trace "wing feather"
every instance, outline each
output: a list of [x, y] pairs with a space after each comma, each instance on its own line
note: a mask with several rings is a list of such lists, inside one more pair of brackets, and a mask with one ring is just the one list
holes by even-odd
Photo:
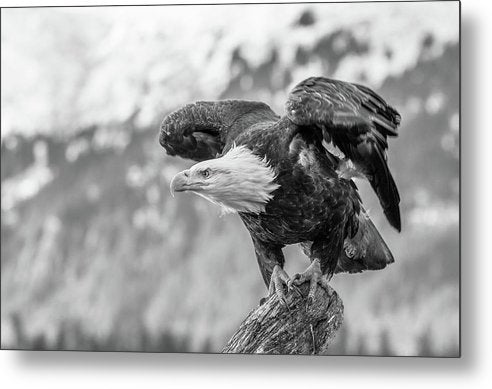
[[230, 145], [239, 134], [253, 124], [261, 122], [278, 120], [278, 117], [267, 104], [260, 102], [240, 100], [225, 100], [221, 101], [199, 101], [192, 104], [188, 104], [166, 116], [161, 125], [159, 137], [159, 141], [169, 155], [178, 155], [182, 157], [199, 161], [215, 158], [220, 155], [228, 144]]
[[400, 231], [401, 225], [399, 206], [400, 198], [395, 182], [388, 167], [386, 151], [388, 147], [387, 136], [398, 136], [397, 129], [401, 120], [399, 113], [385, 102], [379, 95], [365, 86], [321, 77], [312, 77], [301, 82], [291, 91], [286, 105], [287, 117], [294, 123], [300, 126], [311, 126], [322, 131], [324, 139], [329, 140], [343, 152], [347, 158], [351, 159], [359, 171], [364, 174], [377, 194], [385, 214], [391, 225]]

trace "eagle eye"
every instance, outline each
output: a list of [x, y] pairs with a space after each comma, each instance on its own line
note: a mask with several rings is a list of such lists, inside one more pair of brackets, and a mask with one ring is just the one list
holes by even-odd
[[208, 178], [210, 175], [210, 169], [206, 168], [208, 169], [205, 169], [201, 171], [201, 175], [205, 178]]

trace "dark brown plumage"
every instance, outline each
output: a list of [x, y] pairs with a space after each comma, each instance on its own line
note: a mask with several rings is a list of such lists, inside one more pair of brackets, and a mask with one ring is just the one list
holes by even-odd
[[295, 87], [290, 94], [286, 107], [288, 119], [300, 126], [310, 126], [314, 129], [322, 131], [324, 137], [328, 142], [332, 141], [345, 155], [355, 163], [357, 167], [367, 178], [378, 196], [386, 216], [393, 227], [400, 231], [401, 227], [399, 205], [400, 199], [396, 185], [387, 165], [386, 149], [388, 148], [387, 137], [397, 135], [396, 131], [401, 119], [400, 115], [379, 96], [369, 88], [359, 85], [318, 77], [313, 77], [302, 82]]
[[[214, 201], [221, 197], [216, 185], [229, 174], [226, 164], [207, 169], [207, 161], [225, 155], [235, 146], [244, 146], [274, 170], [274, 189], [262, 212], [238, 211], [240, 216], [251, 235], [262, 275], [267, 285], [272, 275], [276, 290], [278, 278], [286, 282], [282, 249], [286, 245], [299, 243], [313, 262], [318, 262], [322, 273], [330, 276], [335, 272], [356, 272], [369, 269], [380, 269], [394, 261], [391, 253], [364, 210], [355, 183], [341, 171], [345, 162], [352, 161], [356, 171], [367, 177], [378, 196], [389, 221], [397, 230], [401, 228], [398, 191], [387, 164], [386, 152], [388, 136], [396, 136], [400, 118], [399, 114], [374, 92], [363, 86], [317, 77], [307, 79], [296, 86], [290, 94], [286, 106], [287, 115], [281, 118], [264, 103], [235, 100], [190, 104], [166, 117], [161, 126], [160, 142], [169, 154], [204, 162], [198, 164], [203, 175], [198, 178], [190, 178], [189, 172], [180, 176], [180, 183], [186, 181], [179, 190], [193, 190], [207, 198], [206, 180], [209, 174], [214, 175]], [[345, 155], [339, 156], [327, 150], [325, 141], [335, 146]], [[192, 186], [199, 180], [201, 187]]]

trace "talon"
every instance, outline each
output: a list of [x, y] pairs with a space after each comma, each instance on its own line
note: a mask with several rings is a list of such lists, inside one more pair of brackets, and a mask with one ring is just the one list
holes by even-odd
[[319, 285], [326, 290], [329, 296], [331, 296], [331, 289], [329, 286], [328, 282], [324, 277], [321, 271], [320, 263], [318, 259], [314, 259], [307, 269], [303, 273], [294, 275], [291, 281], [292, 284], [299, 285], [309, 280], [310, 284], [309, 288], [309, 292], [307, 298], [307, 305], [312, 305], [315, 299], [317, 289]]
[[300, 289], [297, 285], [294, 285], [291, 283], [287, 285], [289, 291], [294, 291], [299, 297], [303, 297], [302, 293]]
[[[299, 297], [303, 297], [302, 293], [300, 289], [297, 284], [294, 283], [295, 277], [291, 279], [290, 279], [287, 284], [287, 289], [290, 291], [294, 291]], [[297, 274], [296, 275], [297, 277]]]
[[294, 275], [292, 279], [292, 284], [299, 286], [300, 285], [306, 281], [307, 279], [304, 273], [300, 274], [298, 273]]
[[284, 284], [287, 288], [287, 290], [291, 290], [289, 289], [290, 278], [284, 270], [278, 265], [276, 265], [273, 270], [271, 277], [269, 288], [269, 296], [273, 295], [275, 294], [280, 304], [290, 310], [288, 302], [286, 296], [285, 297]]

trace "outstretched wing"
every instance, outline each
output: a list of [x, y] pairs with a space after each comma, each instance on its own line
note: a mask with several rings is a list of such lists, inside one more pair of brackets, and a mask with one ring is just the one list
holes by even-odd
[[287, 117], [295, 124], [301, 126], [313, 126], [321, 130], [326, 141], [331, 142], [341, 150], [354, 164], [357, 169], [366, 177], [377, 194], [385, 214], [391, 225], [400, 231], [401, 227], [399, 204], [400, 199], [396, 185], [387, 165], [386, 149], [388, 148], [387, 136], [397, 136], [397, 128], [401, 120], [400, 115], [372, 90], [364, 86], [320, 77], [313, 77], [305, 80], [300, 83], [292, 90], [286, 103]]
[[164, 118], [160, 128], [159, 141], [170, 155], [178, 155], [182, 157], [199, 161], [215, 158], [220, 155], [226, 146], [231, 143], [242, 131], [259, 122], [266, 121], [278, 120], [278, 116], [272, 111], [268, 105], [261, 102], [238, 100], [226, 100], [224, 101], [200, 101], [193, 104], [189, 104], [173, 112]]

